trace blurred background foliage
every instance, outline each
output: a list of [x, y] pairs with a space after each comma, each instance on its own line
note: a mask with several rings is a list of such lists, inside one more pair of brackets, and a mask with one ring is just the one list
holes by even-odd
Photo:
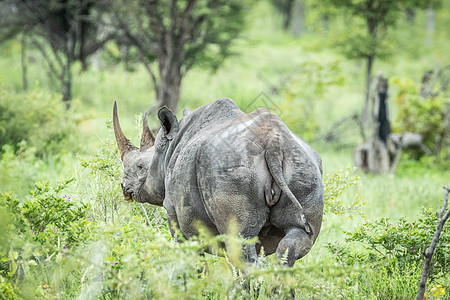
[[[74, 298], [87, 299], [146, 298], [243, 299], [329, 298], [414, 299], [423, 259], [419, 252], [429, 242], [442, 196], [441, 186], [450, 184], [448, 125], [450, 68], [450, 1], [345, 1], [287, 0], [244, 1], [134, 1], [129, 5], [121, 1], [28, 1], [6, 0], [0, 2], [0, 293], [3, 298]], [[122, 171], [111, 127], [112, 103], [117, 99], [122, 127], [134, 143], [138, 145], [141, 129], [141, 114], [150, 107], [154, 109], [150, 122], [151, 128], [157, 128], [156, 107], [169, 101], [180, 117], [184, 106], [193, 109], [222, 97], [230, 97], [246, 112], [265, 105], [279, 115], [292, 131], [315, 147], [323, 158], [326, 197], [325, 218], [321, 235], [310, 253], [289, 270], [277, 266], [271, 257], [261, 259], [260, 266], [249, 268], [240, 262], [240, 246], [228, 250], [226, 257], [198, 254], [205, 245], [216, 246], [226, 238], [235, 246], [241, 242], [234, 236], [212, 237], [205, 233], [196, 240], [176, 244], [170, 236], [164, 209], [122, 201], [119, 183]], [[396, 173], [377, 177], [351, 168], [353, 149], [361, 142], [360, 125], [366, 94], [368, 54], [373, 56], [371, 76], [379, 72], [390, 79], [389, 106], [394, 133], [413, 132], [422, 135], [431, 155], [403, 153]], [[449, 230], [446, 226], [427, 292], [429, 299], [449, 299], [450, 287], [448, 245]], [[381, 16], [370, 10], [358, 10], [358, 5], [376, 5], [389, 2], [389, 12], [379, 22], [376, 36], [370, 36], [367, 20]], [[433, 75], [425, 87], [422, 78], [431, 71]]]

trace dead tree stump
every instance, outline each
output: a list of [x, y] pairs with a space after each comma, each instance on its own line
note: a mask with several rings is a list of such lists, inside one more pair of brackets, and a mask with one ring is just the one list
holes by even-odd
[[359, 167], [365, 172], [369, 172], [379, 174], [384, 174], [389, 172], [394, 173], [398, 163], [401, 146], [401, 140], [391, 139], [390, 134], [391, 130], [390, 121], [388, 101], [388, 80], [379, 74], [374, 80], [372, 96], [373, 108], [370, 139], [356, 148], [354, 160], [355, 166]]

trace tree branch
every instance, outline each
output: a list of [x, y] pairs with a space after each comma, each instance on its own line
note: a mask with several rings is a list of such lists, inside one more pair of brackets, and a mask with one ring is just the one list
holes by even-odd
[[419, 284], [419, 288], [416, 300], [423, 300], [424, 298], [426, 284], [431, 266], [431, 261], [445, 223], [450, 216], [450, 209], [446, 211], [448, 202], [448, 198], [450, 190], [448, 187], [444, 187], [445, 192], [443, 204], [441, 210], [439, 211], [438, 218], [437, 227], [430, 245], [428, 249], [424, 250], [423, 254], [425, 258], [424, 264], [421, 277]]
[[60, 73], [58, 71], [55, 67], [53, 63], [49, 57], [48, 57], [47, 53], [44, 48], [37, 40], [33, 39], [32, 38], [32, 43], [39, 51], [43, 57], [46, 62], [49, 69], [50, 78], [55, 78], [53, 79], [59, 80], [58, 76], [56, 74]]
[[151, 67], [147, 62], [143, 56], [142, 52], [140, 48], [138, 48], [138, 50], [139, 60], [143, 63], [145, 68], [150, 75], [152, 79], [153, 84], [155, 91], [157, 99], [159, 99], [160, 91], [160, 85], [159, 85], [155, 75], [151, 68]]
[[146, 216], [147, 225], [150, 226], [151, 226], [151, 222], [150, 221], [146, 210], [143, 204], [141, 202], [140, 205], [144, 212], [145, 218]]

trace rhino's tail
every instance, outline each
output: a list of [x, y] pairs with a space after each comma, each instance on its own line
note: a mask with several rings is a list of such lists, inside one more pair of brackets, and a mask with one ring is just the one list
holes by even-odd
[[285, 180], [283, 173], [283, 153], [280, 149], [269, 148], [265, 153], [265, 159], [269, 170], [275, 182], [279, 187], [284, 194], [290, 199], [293, 205], [297, 207], [300, 213], [301, 222], [304, 224], [305, 230], [308, 234], [312, 235], [312, 230], [310, 225], [306, 219], [304, 214], [304, 210], [302, 206], [290, 189]]

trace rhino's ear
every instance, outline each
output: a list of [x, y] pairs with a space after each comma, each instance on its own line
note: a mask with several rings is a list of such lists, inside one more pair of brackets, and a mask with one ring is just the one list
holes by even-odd
[[177, 119], [174, 113], [170, 111], [167, 107], [162, 107], [158, 112], [158, 117], [160, 121], [161, 127], [165, 136], [170, 140], [174, 138], [174, 137], [177, 133], [179, 129], [179, 124]]

